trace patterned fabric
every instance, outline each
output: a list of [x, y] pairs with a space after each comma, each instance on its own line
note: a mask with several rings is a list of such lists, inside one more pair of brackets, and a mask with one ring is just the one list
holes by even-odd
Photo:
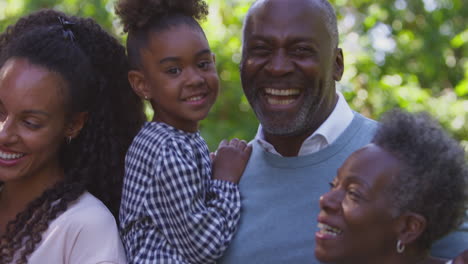
[[122, 202], [119, 215], [121, 232], [129, 263], [143, 264], [148, 263], [212, 263], [221, 256], [227, 247], [236, 229], [240, 214], [240, 196], [238, 186], [230, 182], [218, 180], [211, 180], [211, 163], [207, 146], [199, 133], [189, 133], [178, 130], [164, 123], [148, 122], [137, 135], [127, 153], [125, 164], [125, 175]]

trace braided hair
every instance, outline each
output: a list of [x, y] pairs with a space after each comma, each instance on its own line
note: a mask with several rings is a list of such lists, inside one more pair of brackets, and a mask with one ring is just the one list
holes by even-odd
[[42, 239], [42, 234], [48, 227], [50, 222], [66, 210], [70, 203], [76, 200], [87, 190], [103, 202], [117, 219], [124, 171], [124, 156], [128, 147], [144, 121], [144, 117], [141, 100], [133, 93], [127, 79], [127, 73], [129, 69], [124, 47], [113, 37], [101, 28], [94, 20], [70, 16], [58, 11], [48, 9], [35, 12], [22, 18], [0, 35], [0, 68], [9, 59], [13, 57], [26, 59], [33, 64], [40, 66], [57, 73], [66, 81], [66, 116], [79, 112], [88, 112], [87, 121], [77, 137], [69, 144], [62, 144], [59, 155], [65, 174], [64, 180], [47, 190], [34, 200], [7, 225], [5, 233], [0, 237], [0, 263], [10, 263], [16, 259], [16, 263], [27, 263], [27, 259]]
[[119, 0], [115, 7], [116, 13], [121, 19], [124, 28], [124, 32], [128, 32], [127, 45], [127, 51], [131, 68], [135, 70], [141, 69], [140, 49], [147, 46], [149, 33], [160, 32], [179, 25], [187, 25], [198, 30], [205, 35], [200, 25], [197, 21], [206, 18], [208, 11], [208, 5], [202, 0]]

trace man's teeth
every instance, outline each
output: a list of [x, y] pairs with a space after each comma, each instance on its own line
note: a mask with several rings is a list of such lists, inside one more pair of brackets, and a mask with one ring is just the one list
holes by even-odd
[[265, 93], [269, 95], [281, 96], [285, 96], [298, 95], [300, 94], [300, 90], [296, 89], [281, 89], [265, 88]]
[[191, 97], [187, 99], [185, 100], [187, 101], [197, 101], [202, 99], [204, 97], [201, 95], [197, 96]]
[[17, 154], [1, 152], [0, 150], [0, 159], [9, 160], [17, 159], [22, 157], [23, 156], [25, 155], [23, 154]]
[[322, 223], [318, 223], [318, 228], [319, 228], [321, 233], [330, 235], [335, 236], [340, 235], [342, 232], [342, 230], [338, 228], [332, 227], [328, 225]]
[[267, 98], [267, 100], [268, 104], [275, 105], [285, 105], [293, 103], [296, 100], [292, 99], [288, 99], [280, 100], [272, 98]]

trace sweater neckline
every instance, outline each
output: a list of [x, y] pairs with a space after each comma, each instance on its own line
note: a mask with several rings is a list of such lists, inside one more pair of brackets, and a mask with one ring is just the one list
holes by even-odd
[[333, 143], [326, 147], [316, 152], [307, 155], [291, 157], [285, 157], [270, 153], [266, 151], [261, 147], [257, 141], [254, 141], [255, 147], [270, 165], [274, 167], [281, 168], [298, 168], [308, 166], [319, 163], [329, 159], [335, 155], [341, 150], [350, 144], [351, 141], [362, 128], [365, 120], [365, 117], [355, 112], [353, 119], [351, 123], [344, 131]]

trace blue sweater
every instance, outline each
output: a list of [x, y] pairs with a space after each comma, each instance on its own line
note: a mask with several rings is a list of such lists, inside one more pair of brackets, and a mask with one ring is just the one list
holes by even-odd
[[335, 176], [337, 169], [352, 152], [369, 143], [373, 136], [377, 127], [377, 123], [356, 113], [353, 121], [337, 140], [327, 147], [313, 154], [296, 157], [283, 157], [266, 152], [255, 142], [253, 148], [253, 152], [240, 183], [242, 204], [240, 226], [226, 253], [219, 263], [246, 264], [251, 263], [260, 264], [289, 263], [287, 264], [319, 263], [314, 257], [315, 235], [317, 228], [317, 218], [319, 210], [319, 197], [329, 190], [329, 184]]

